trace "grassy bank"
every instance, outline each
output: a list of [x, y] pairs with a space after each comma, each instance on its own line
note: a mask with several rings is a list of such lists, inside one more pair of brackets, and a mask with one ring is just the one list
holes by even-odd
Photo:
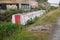
[[38, 32], [30, 32], [22, 31], [21, 33], [17, 33], [17, 34], [5, 39], [6, 40], [49, 40], [47, 38], [49, 37], [49, 33], [45, 32], [40, 32], [42, 33]]
[[60, 15], [60, 9], [56, 9], [56, 10], [50, 12], [41, 17], [34, 25], [40, 25], [51, 24], [55, 24], [57, 19]]
[[[19, 32], [17, 32], [13, 35], [12, 35], [9, 37], [4, 38], [4, 40], [48, 40], [49, 34], [51, 33], [45, 32], [30, 32], [26, 31], [26, 27], [24, 25], [23, 28], [20, 32], [20, 30], [17, 31]], [[57, 19], [58, 16], [59, 18], [60, 14], [60, 9], [56, 9], [56, 10], [50, 12], [41, 17], [39, 18], [41, 19], [37, 19], [39, 20], [35, 23], [31, 25], [40, 25], [51, 24], [55, 24]], [[28, 27], [27, 26], [27, 28], [28, 28]]]

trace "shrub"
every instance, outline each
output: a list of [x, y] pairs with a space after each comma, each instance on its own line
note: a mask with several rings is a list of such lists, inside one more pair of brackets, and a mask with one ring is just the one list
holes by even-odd
[[49, 11], [57, 9], [58, 7], [51, 6], [49, 10]]
[[19, 10], [19, 13], [23, 13], [24, 11], [23, 10]]
[[17, 32], [19, 31], [17, 30], [21, 30], [21, 26], [15, 24], [7, 23], [2, 23], [4, 24], [0, 24], [0, 40], [3, 40], [3, 38], [8, 37], [12, 35]]
[[35, 23], [37, 21], [39, 17], [36, 16], [33, 20], [34, 20]]
[[41, 10], [45, 10], [45, 7], [41, 6], [40, 6], [36, 9]]
[[7, 10], [2, 14], [1, 12], [0, 17], [0, 21], [4, 21], [3, 22], [5, 21], [10, 22], [12, 17], [12, 15], [17, 13], [15, 9], [14, 11]]
[[34, 23], [33, 19], [32, 18], [28, 20], [26, 24], [26, 25], [30, 25]]
[[36, 16], [33, 20], [32, 18], [27, 21], [26, 25], [30, 25], [34, 23], [38, 20], [39, 17]]

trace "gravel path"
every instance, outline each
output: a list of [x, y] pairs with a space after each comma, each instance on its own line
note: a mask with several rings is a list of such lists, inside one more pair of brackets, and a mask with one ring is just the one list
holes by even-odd
[[53, 33], [52, 38], [51, 40], [60, 40], [60, 16], [57, 21], [57, 24]]

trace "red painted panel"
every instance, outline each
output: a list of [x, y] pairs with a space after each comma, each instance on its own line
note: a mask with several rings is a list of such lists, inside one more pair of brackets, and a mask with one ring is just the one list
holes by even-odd
[[20, 15], [15, 15], [15, 20], [16, 24], [20, 24]]

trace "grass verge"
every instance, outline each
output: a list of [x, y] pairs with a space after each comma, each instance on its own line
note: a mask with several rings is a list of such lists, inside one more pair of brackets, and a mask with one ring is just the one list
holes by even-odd
[[56, 9], [56, 10], [50, 12], [41, 17], [34, 25], [40, 25], [51, 24], [55, 24], [57, 19], [60, 15], [60, 9]]
[[[16, 34], [9, 37], [5, 38], [5, 40], [48, 40], [49, 34], [51, 33], [45, 32], [27, 32], [25, 29], [24, 31], [25, 27], [24, 27], [20, 33], [20, 31], [16, 33]], [[58, 16], [59, 18], [60, 14], [60, 9], [55, 9], [57, 10], [52, 11], [47, 14], [43, 15], [45, 16], [40, 17], [40, 19], [34, 24], [32, 25], [40, 25], [51, 24], [55, 24], [57, 19]]]

